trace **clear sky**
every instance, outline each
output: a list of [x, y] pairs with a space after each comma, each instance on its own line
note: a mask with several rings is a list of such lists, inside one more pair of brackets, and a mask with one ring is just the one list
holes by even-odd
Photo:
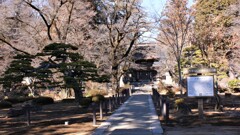
[[[161, 12], [165, 5], [167, 0], [142, 0], [142, 4], [143, 8], [145, 8], [149, 15], [151, 16], [157, 13], [161, 13]], [[190, 7], [193, 3], [193, 0], [189, 0], [188, 4]]]
[[142, 0], [142, 5], [145, 10], [146, 10], [149, 15], [152, 15], [157, 13], [161, 13], [162, 10], [165, 5], [166, 1], [167, 0]]
[[[142, 0], [142, 4], [141, 4], [143, 8], [144, 8], [148, 15], [149, 21], [150, 21], [155, 17], [161, 14], [162, 11], [165, 6], [167, 0]], [[146, 37], [142, 39], [147, 40], [147, 42], [153, 42], [155, 41], [151, 38], [146, 38], [149, 37], [156, 37], [156, 35], [157, 31], [153, 30], [154, 31], [149, 32], [151, 31], [145, 33], [144, 36], [146, 36]], [[189, 6], [191, 6], [193, 4], [193, 0], [189, 0], [188, 5]]]

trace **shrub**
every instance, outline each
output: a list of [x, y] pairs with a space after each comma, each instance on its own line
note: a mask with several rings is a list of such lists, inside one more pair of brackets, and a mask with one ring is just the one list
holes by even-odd
[[119, 87], [119, 92], [122, 92], [128, 89], [129, 88], [122, 87], [120, 89]]
[[234, 80], [230, 80], [228, 83], [229, 88], [234, 89], [235, 88], [239, 88], [240, 86], [240, 80], [236, 79], [232, 79]]
[[86, 97], [90, 97], [98, 95], [107, 95], [107, 92], [105, 90], [101, 90], [91, 89], [93, 90], [88, 90], [86, 93]]
[[174, 104], [178, 111], [180, 110], [182, 113], [186, 114], [191, 113], [191, 109], [185, 102], [183, 98], [180, 98], [175, 100], [175, 104]]
[[219, 86], [218, 87], [218, 91], [221, 93], [228, 91], [228, 89], [227, 88], [223, 88]]
[[0, 109], [7, 108], [11, 108], [12, 106], [11, 102], [5, 101], [1, 101], [0, 104]]
[[87, 98], [82, 98], [79, 104], [83, 107], [88, 107], [92, 102], [92, 98], [90, 97], [85, 97]]
[[171, 98], [175, 97], [175, 92], [171, 90], [168, 90], [166, 94], [167, 96]]
[[67, 99], [62, 99], [62, 101], [60, 102], [67, 103], [71, 103], [75, 102], [75, 99], [73, 98], [65, 98]]
[[179, 105], [184, 103], [184, 99], [182, 98], [177, 99], [175, 101], [175, 105], [176, 107], [179, 106]]
[[13, 104], [20, 103], [18, 99], [19, 98], [6, 98], [8, 99], [4, 99], [4, 101], [9, 102]]
[[11, 103], [14, 104], [20, 103], [31, 100], [34, 98], [32, 97], [16, 97], [14, 98], [8, 98], [3, 100], [9, 102]]
[[104, 100], [106, 98], [102, 95], [98, 94], [98, 95], [92, 97], [92, 101], [95, 102], [99, 102]]
[[53, 98], [49, 97], [39, 97], [34, 99], [33, 98], [32, 103], [39, 105], [45, 105], [54, 103], [54, 102]]

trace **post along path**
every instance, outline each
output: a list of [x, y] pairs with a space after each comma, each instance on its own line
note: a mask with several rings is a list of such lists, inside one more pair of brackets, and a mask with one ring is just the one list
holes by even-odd
[[154, 107], [152, 99], [150, 95], [151, 94], [143, 93], [135, 93], [117, 110], [116, 110], [114, 114], [109, 117], [109, 119], [104, 122], [94, 131], [93, 135], [162, 135], [163, 131], [159, 120]]

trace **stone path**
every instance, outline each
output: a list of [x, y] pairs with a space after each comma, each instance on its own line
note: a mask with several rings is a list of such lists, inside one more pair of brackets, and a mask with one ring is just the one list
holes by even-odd
[[149, 94], [141, 93], [136, 93], [125, 102], [112, 116], [110, 116], [108, 120], [104, 122], [97, 128], [93, 134], [94, 135], [162, 135], [163, 131], [159, 120], [154, 107], [151, 96]]

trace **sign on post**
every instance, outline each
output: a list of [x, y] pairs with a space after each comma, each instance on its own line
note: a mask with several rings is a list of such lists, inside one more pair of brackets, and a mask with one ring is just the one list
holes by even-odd
[[187, 91], [188, 97], [210, 97], [214, 96], [214, 81], [213, 76], [189, 76], [191, 77], [187, 77]]

